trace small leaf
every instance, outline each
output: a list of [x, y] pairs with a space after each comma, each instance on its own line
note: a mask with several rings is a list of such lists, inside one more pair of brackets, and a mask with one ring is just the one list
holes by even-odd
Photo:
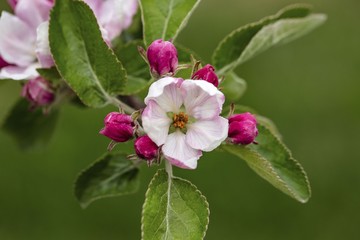
[[175, 40], [180, 31], [185, 27], [189, 18], [193, 12], [200, 2], [200, 0], [140, 0], [140, 7], [142, 12], [142, 16], [144, 35], [144, 42], [146, 46], [147, 46], [157, 39], [170, 40], [170, 39]]
[[226, 101], [229, 102], [235, 102], [241, 98], [245, 92], [247, 88], [247, 83], [242, 79], [232, 72], [231, 72], [226, 75], [226, 76], [223, 82], [221, 82], [220, 86], [222, 91], [226, 97]]
[[250, 167], [260, 176], [272, 184], [273, 186], [302, 203], [307, 202], [311, 194], [310, 185], [306, 174], [300, 164], [292, 157], [291, 153], [288, 149], [269, 129], [259, 123], [258, 126], [259, 134], [256, 140], [259, 144], [251, 144], [246, 146], [238, 145], [223, 145], [223, 149], [245, 160]]
[[147, 240], [168, 239], [166, 240], [177, 239], [183, 239], [200, 240], [204, 238], [209, 221], [209, 207], [206, 199], [195, 186], [188, 181], [175, 177], [169, 177], [165, 170], [159, 170], [154, 177], [149, 185], [145, 202], [143, 206], [142, 227], [142, 239]]
[[139, 180], [138, 175], [139, 169], [127, 158], [125, 154], [119, 153], [115, 154], [111, 153], [107, 153], [80, 174], [75, 183], [75, 194], [82, 207], [86, 208], [89, 204], [98, 199], [109, 197], [113, 197], [133, 193], [137, 191], [139, 184]]
[[49, 113], [44, 115], [41, 109], [35, 109], [32, 111], [29, 110], [29, 102], [24, 99], [20, 99], [16, 104], [6, 119], [2, 128], [6, 132], [14, 138], [19, 146], [23, 150], [28, 150], [35, 147], [42, 147], [46, 145], [49, 141], [55, 129], [59, 114], [59, 111], [56, 109], [52, 109]]
[[[247, 25], [236, 30], [231, 33], [221, 41], [213, 55], [213, 62], [218, 70], [218, 74], [222, 75], [230, 71], [241, 64], [260, 53], [271, 47], [279, 44], [286, 43], [306, 34], [323, 23], [327, 16], [320, 14], [309, 15], [310, 11], [309, 6], [296, 4], [285, 8], [274, 15], [265, 18], [257, 22]], [[268, 26], [273, 26], [266, 30], [262, 30]], [[265, 43], [263, 47], [260, 42]], [[278, 20], [281, 24], [276, 24]]]
[[111, 102], [114, 97], [121, 93], [124, 88], [126, 81], [126, 72], [112, 51], [103, 40], [97, 21], [89, 6], [82, 1], [65, 0], [57, 1], [51, 13], [49, 35], [51, 51], [55, 60], [58, 70], [63, 78], [85, 104], [91, 107], [102, 107]]

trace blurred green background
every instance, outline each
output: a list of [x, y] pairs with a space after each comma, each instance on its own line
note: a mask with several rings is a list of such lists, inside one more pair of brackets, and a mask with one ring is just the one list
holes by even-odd
[[[360, 83], [360, 0], [329, 1], [319, 0], [315, 1], [302, 1], [313, 4], [315, 11], [327, 13], [330, 18], [326, 24], [311, 34], [290, 44], [270, 50], [237, 69], [237, 73], [248, 81], [248, 89], [240, 104], [248, 105], [274, 120], [284, 136], [284, 140], [307, 171], [312, 185], [313, 196], [307, 204], [297, 203], [269, 185], [250, 170], [244, 162], [225, 154], [209, 154], [202, 158], [196, 171], [176, 170], [176, 175], [189, 179], [207, 196], [211, 209], [210, 224], [206, 239], [294, 240], [301, 239], [321, 240], [360, 239]], [[65, 106], [53, 139], [45, 150], [35, 150], [30, 153], [20, 152], [10, 137], [0, 131], [0, 239], [5, 240], [122, 239], [140, 239], [140, 227], [141, 209], [146, 188], [156, 169], [144, 167], [141, 174], [142, 183], [140, 191], [134, 195], [97, 201], [86, 210], [81, 210], [72, 193], [73, 182], [78, 172], [87, 166], [105, 151], [108, 141], [97, 133], [102, 126], [103, 118], [112, 108], [97, 110], [81, 110], [72, 106]], [[198, 52], [207, 61], [217, 44], [227, 33], [240, 26], [274, 13], [281, 8], [297, 1], [281, 0], [256, 0], [250, 1], [236, 0], [203, 0], [180, 37], [180, 42]], [[4, 120], [8, 111], [19, 97], [20, 87], [16, 82], [0, 82], [0, 123]], [[2, 0], [0, 9], [6, 8], [6, 2]]]

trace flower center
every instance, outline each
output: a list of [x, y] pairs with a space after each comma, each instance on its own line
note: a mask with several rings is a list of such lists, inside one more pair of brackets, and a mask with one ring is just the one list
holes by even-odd
[[173, 125], [175, 128], [179, 128], [181, 129], [185, 128], [187, 123], [188, 123], [189, 117], [188, 119], [188, 115], [187, 115], [183, 112], [179, 112], [178, 114], [174, 114], [173, 117]]

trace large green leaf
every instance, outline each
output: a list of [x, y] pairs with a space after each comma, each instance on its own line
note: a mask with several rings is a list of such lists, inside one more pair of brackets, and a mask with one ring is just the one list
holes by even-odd
[[58, 70], [63, 78], [85, 104], [91, 107], [102, 107], [111, 102], [116, 95], [120, 94], [124, 87], [126, 82], [126, 72], [112, 51], [103, 40], [96, 18], [90, 8], [83, 1], [65, 0], [57, 1], [51, 13], [49, 35], [51, 51], [55, 60]]
[[42, 147], [46, 145], [49, 141], [55, 129], [56, 124], [58, 119], [59, 113], [57, 109], [52, 109], [48, 114], [44, 114], [40, 108], [30, 111], [29, 108], [30, 103], [24, 99], [20, 99], [13, 108], [8, 116], [5, 120], [4, 124], [2, 128], [6, 132], [14, 138], [21, 149], [25, 150], [30, 149], [34, 147]]
[[146, 195], [146, 199], [143, 207], [142, 226], [142, 239], [145, 240], [151, 239], [152, 240], [164, 239], [168, 240], [177, 239], [183, 239], [200, 240], [204, 238], [209, 220], [209, 211], [208, 204], [205, 198], [195, 186], [188, 181], [175, 177], [170, 177], [165, 170], [159, 170], [151, 181]]
[[139, 184], [139, 180], [138, 175], [139, 169], [127, 158], [125, 154], [119, 153], [115, 154], [107, 153], [80, 174], [75, 183], [75, 194], [82, 207], [84, 208], [94, 201], [101, 198], [118, 196], [133, 193], [137, 191]]
[[185, 26], [189, 18], [195, 9], [199, 5], [200, 0], [140, 0], [140, 5], [142, 13], [142, 17], [144, 34], [144, 42], [146, 46], [147, 46], [157, 39], [162, 39], [166, 40], [175, 39], [179, 33]]
[[306, 5], [300, 5], [296, 4], [285, 8], [274, 15], [265, 18], [257, 22], [247, 25], [236, 30], [231, 33], [221, 41], [213, 55], [213, 62], [217, 69], [219, 74], [224, 74], [229, 71], [260, 53], [274, 46], [292, 41], [308, 33], [320, 25], [326, 20], [326, 16], [322, 14], [313, 14], [309, 15], [311, 9]]
[[256, 140], [259, 144], [251, 144], [246, 146], [240, 145], [233, 145], [229, 144], [221, 146], [223, 149], [245, 160], [252, 169], [263, 178], [269, 182], [275, 187], [282, 191], [286, 194], [303, 203], [307, 202], [310, 197], [311, 193], [309, 182], [305, 172], [301, 166], [292, 156], [289, 150], [269, 129], [259, 123], [258, 126], [259, 134]]

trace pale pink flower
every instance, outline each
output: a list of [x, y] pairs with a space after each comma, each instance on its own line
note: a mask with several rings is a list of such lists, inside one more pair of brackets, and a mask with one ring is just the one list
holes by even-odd
[[211, 83], [201, 80], [186, 80], [168, 77], [159, 80], [152, 84], [145, 100], [146, 107], [143, 112], [142, 116], [143, 128], [148, 135], [158, 146], [162, 146], [162, 151], [165, 157], [171, 164], [182, 168], [195, 169], [197, 165], [197, 161], [202, 155], [202, 151], [211, 151], [218, 147], [227, 137], [228, 129], [228, 120], [220, 116], [225, 98], [223, 94]]
[[[3, 11], [0, 20], [0, 55], [9, 65], [2, 68], [0, 72], [0, 79], [6, 79], [8, 78], [18, 80], [35, 78], [40, 75], [36, 72], [36, 68], [49, 68], [53, 66], [54, 62], [50, 52], [48, 31], [49, 25], [48, 21], [50, 11], [54, 4], [54, 0], [9, 0], [9, 3], [14, 10], [14, 15]], [[93, 10], [100, 26], [103, 38], [108, 44], [126, 28], [131, 24], [133, 15], [137, 12], [137, 0], [84, 0]]]

